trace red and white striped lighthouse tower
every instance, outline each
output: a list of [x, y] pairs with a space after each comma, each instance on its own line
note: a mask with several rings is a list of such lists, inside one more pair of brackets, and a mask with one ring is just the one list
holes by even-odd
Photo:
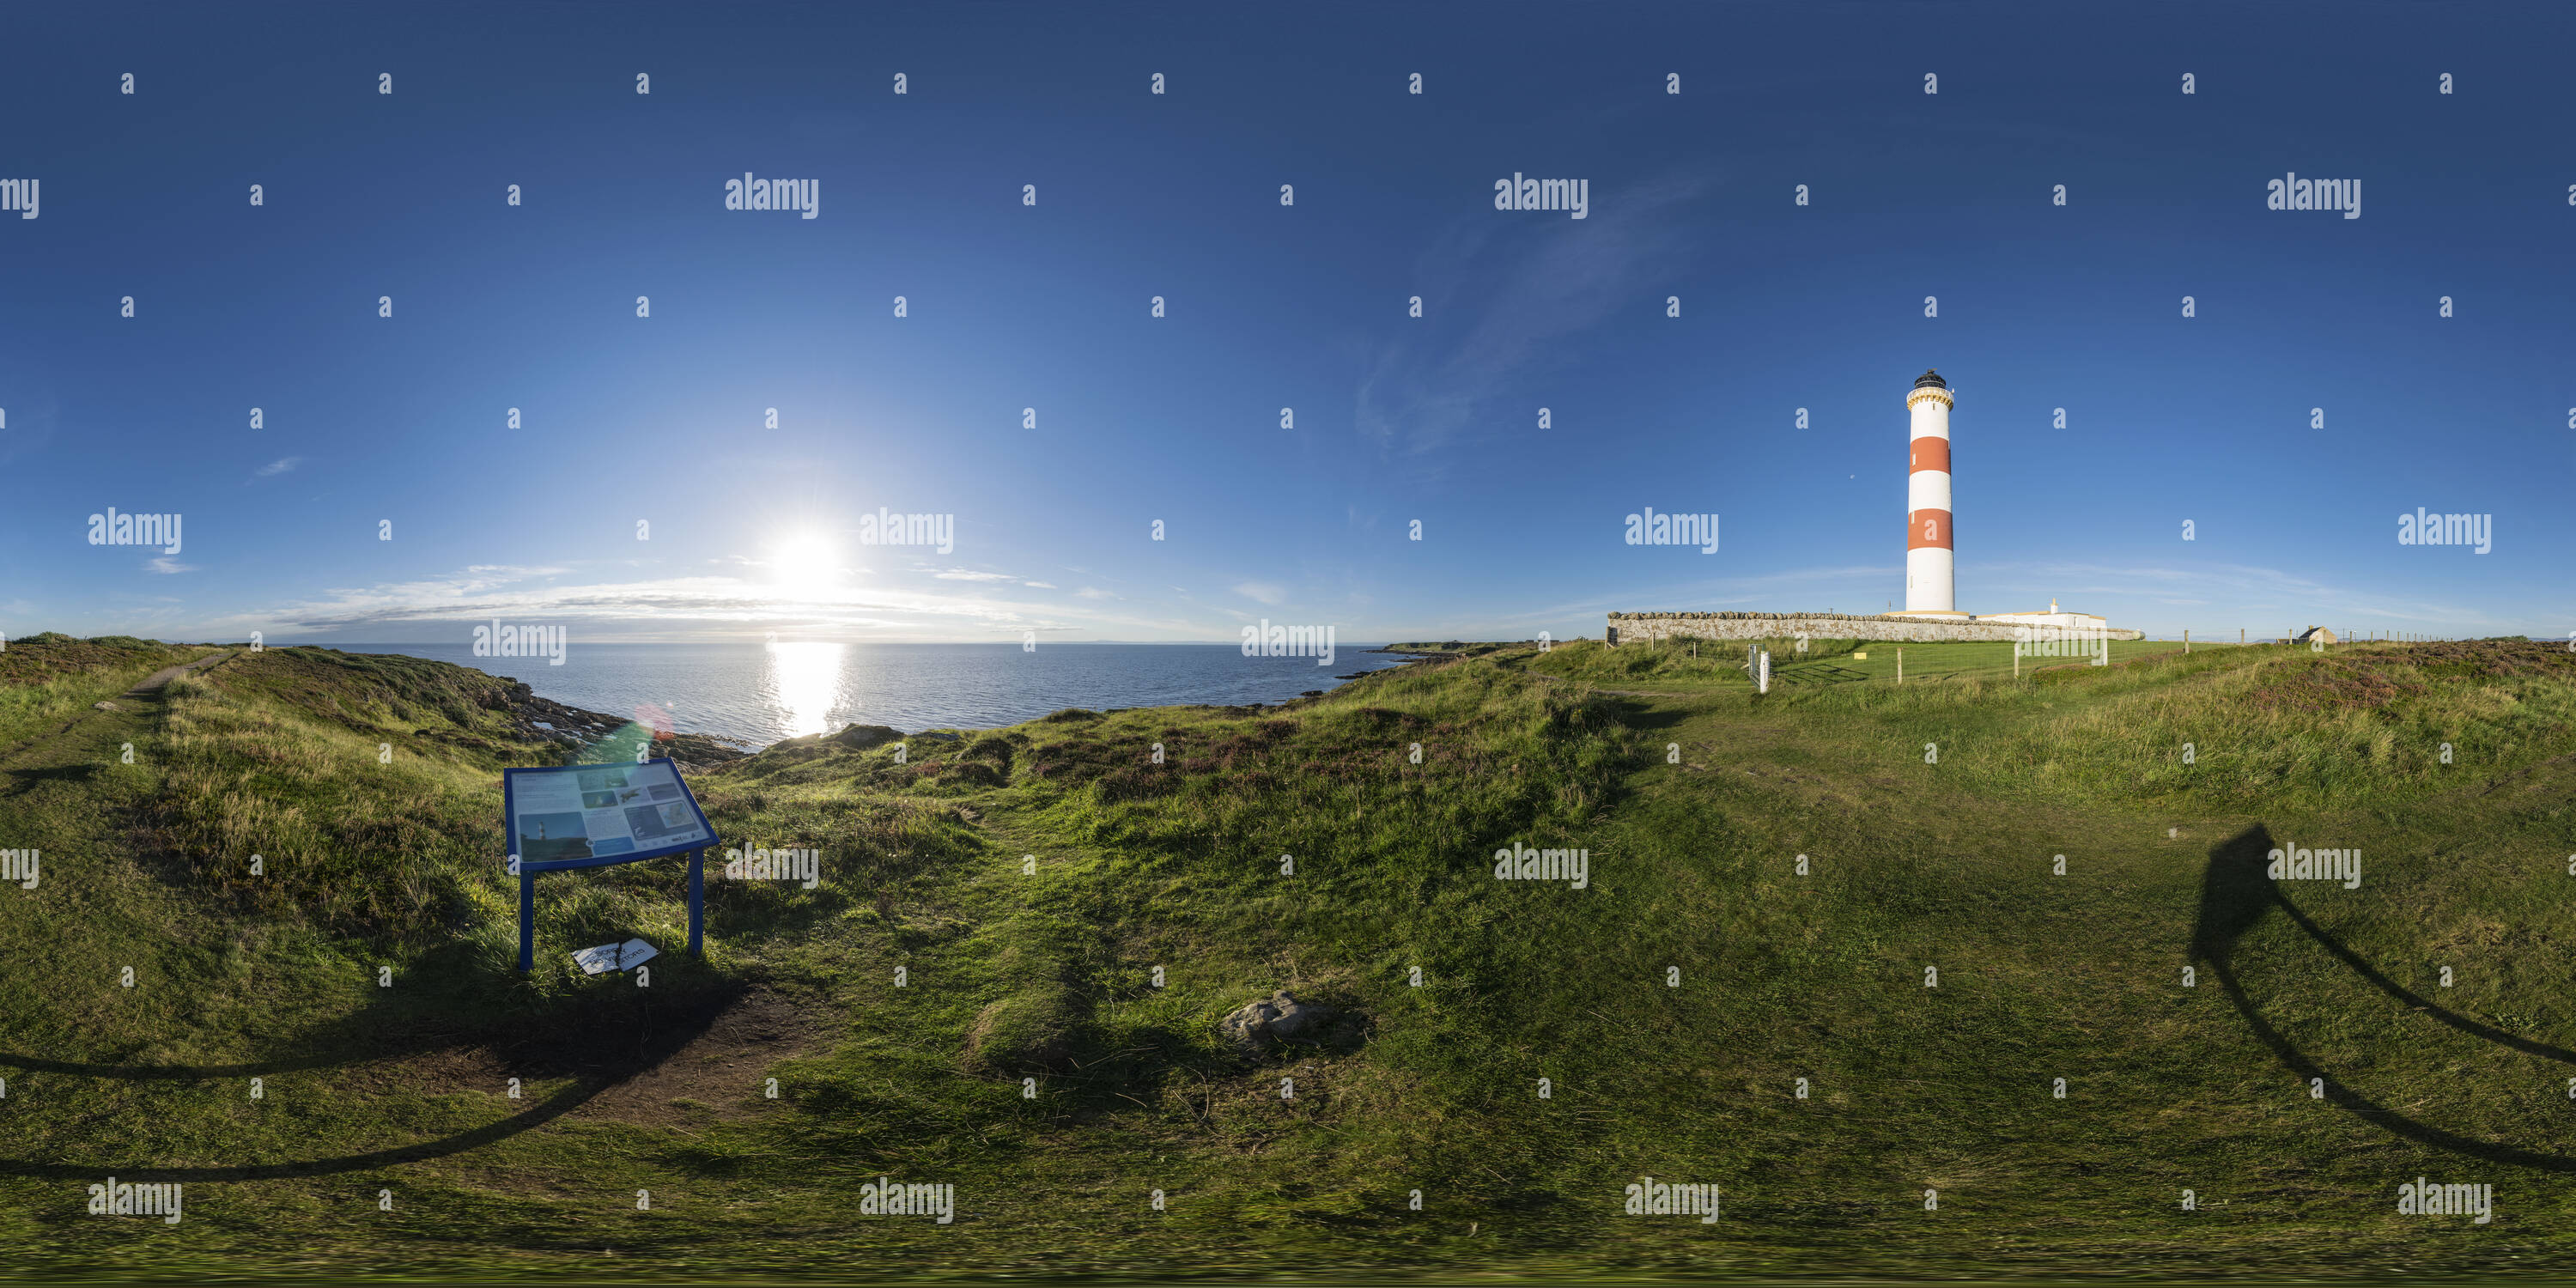
[[1911, 421], [1907, 558], [1906, 616], [1968, 619], [1955, 609], [1955, 562], [1952, 522], [1952, 475], [1949, 415], [1955, 401], [1946, 380], [1930, 369], [1915, 381], [1906, 401]]

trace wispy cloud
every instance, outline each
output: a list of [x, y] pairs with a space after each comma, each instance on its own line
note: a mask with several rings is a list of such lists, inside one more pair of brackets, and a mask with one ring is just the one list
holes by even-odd
[[1266, 605], [1278, 605], [1286, 599], [1286, 590], [1277, 584], [1257, 581], [1247, 581], [1236, 585], [1232, 589], [1237, 593]]
[[[2048, 578], [2069, 596], [2097, 596], [2114, 602], [2123, 598], [2192, 606], [2215, 606], [2237, 616], [2269, 612], [2283, 615], [2285, 629], [2315, 624], [2311, 617], [2418, 627], [2430, 631], [2505, 630], [2509, 621], [2478, 609], [2332, 585], [2267, 567], [2227, 564], [2197, 565], [2185, 568], [2064, 563], [2000, 563], [1973, 567], [1980, 575], [1993, 571]], [[2180, 593], [2194, 598], [2167, 598]]]
[[[580, 568], [484, 566], [418, 580], [330, 590], [318, 597], [196, 624], [200, 630], [230, 636], [263, 629], [275, 637], [306, 635], [385, 640], [420, 639], [454, 632], [464, 624], [495, 618], [569, 625], [600, 638], [752, 639], [770, 630], [824, 638], [957, 640], [1023, 632], [1080, 633], [1102, 638], [1221, 639], [1219, 628], [1204, 620], [1009, 599], [1022, 579], [994, 574], [962, 579], [974, 586], [935, 590], [849, 583], [791, 590], [763, 579], [722, 572], [653, 579], [586, 581]], [[607, 565], [626, 575], [624, 560]]]
[[[1427, 337], [1399, 342], [1385, 350], [1357, 389], [1355, 424], [1393, 456], [1418, 457], [1435, 452], [1496, 410], [1492, 404], [1525, 388], [1529, 377], [1559, 368], [1577, 356], [1564, 340], [1653, 294], [1642, 286], [1648, 277], [1667, 281], [1694, 244], [1681, 208], [1708, 186], [1703, 178], [1671, 176], [1631, 188], [1596, 191], [1588, 219], [1509, 224], [1510, 215], [1486, 213], [1462, 221], [1439, 239], [1416, 267], [1426, 301]], [[1446, 323], [1451, 316], [1471, 319], [1460, 326]]]
[[198, 566], [179, 563], [174, 558], [165, 555], [156, 557], [148, 561], [144, 566], [146, 570], [158, 574], [175, 574], [196, 571]]
[[950, 569], [939, 571], [933, 574], [937, 579], [976, 582], [1011, 582], [1021, 580], [1014, 575], [1001, 573], [970, 570]]
[[1030, 580], [1022, 583], [1025, 587], [1040, 589], [1056, 589], [1057, 587], [1051, 583], [1040, 581]]
[[277, 476], [290, 472], [300, 465], [304, 459], [298, 455], [279, 459], [257, 469], [254, 473], [254, 478], [265, 478]]

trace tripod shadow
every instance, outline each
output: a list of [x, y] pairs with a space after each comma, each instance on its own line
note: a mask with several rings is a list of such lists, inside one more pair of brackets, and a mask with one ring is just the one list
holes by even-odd
[[2533, 1152], [2461, 1136], [2405, 1116], [2362, 1097], [2337, 1082], [2264, 1019], [2247, 994], [2234, 970], [2233, 948], [2275, 908], [2373, 986], [2442, 1023], [2501, 1046], [2576, 1065], [2576, 1051], [2524, 1039], [2444, 1008], [2403, 987], [2359, 957], [2290, 902], [2267, 873], [2268, 853], [2277, 846], [2265, 828], [2259, 824], [2214, 848], [2206, 871], [2192, 941], [2193, 958], [2207, 963], [2229, 998], [2259, 1040], [2303, 1080], [2322, 1079], [2325, 1100], [2391, 1133], [2420, 1143], [2498, 1163], [2559, 1172], [2576, 1172], [2576, 1159]]
[[[641, 1002], [628, 1023], [581, 1027], [550, 1018], [551, 1038], [519, 1044], [512, 1063], [532, 1077], [569, 1074], [575, 1081], [533, 1106], [500, 1121], [437, 1140], [327, 1159], [224, 1167], [130, 1167], [111, 1164], [71, 1164], [0, 1159], [0, 1175], [57, 1180], [93, 1180], [110, 1173], [132, 1180], [222, 1182], [319, 1176], [372, 1169], [444, 1157], [501, 1141], [561, 1117], [601, 1094], [654, 1070], [713, 1026], [747, 991], [729, 982], [659, 1008]], [[0, 1065], [52, 1073], [120, 1079], [194, 1081], [347, 1066], [349, 1057], [321, 1055], [254, 1064], [215, 1066], [111, 1065], [50, 1060], [0, 1053]], [[376, 1046], [369, 1057], [413, 1055], [457, 1046], [453, 1036], [440, 1040], [410, 1039]], [[611, 1055], [611, 1042], [630, 1038], [634, 1045]]]

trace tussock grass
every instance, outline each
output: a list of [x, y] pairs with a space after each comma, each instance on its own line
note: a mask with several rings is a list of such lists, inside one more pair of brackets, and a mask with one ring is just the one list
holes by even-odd
[[[505, 850], [494, 802], [501, 756], [442, 746], [414, 736], [423, 724], [475, 732], [483, 726], [460, 694], [361, 682], [328, 690], [309, 657], [272, 649], [209, 677], [179, 677], [165, 691], [166, 776], [158, 810], [161, 841], [186, 857], [198, 882], [269, 916], [295, 910], [336, 933], [382, 940], [416, 941], [472, 923], [469, 884], [491, 885]], [[383, 674], [372, 667], [352, 667], [362, 677]]]
[[51, 731], [98, 701], [111, 699], [159, 668], [192, 659], [206, 650], [117, 636], [84, 641], [48, 631], [9, 642], [0, 649], [0, 752]]
[[1832, 712], [1853, 718], [1871, 741], [1939, 744], [1953, 776], [1995, 795], [2100, 802], [2173, 795], [2203, 807], [2318, 806], [2332, 801], [2440, 790], [2448, 780], [2521, 766], [2576, 745], [2576, 661], [2538, 644], [2492, 646], [2533, 670], [2478, 676], [2457, 665], [2430, 664], [2397, 648], [2324, 655], [2289, 649], [2166, 652], [2106, 668], [2068, 667], [2036, 673], [2024, 682], [1983, 680], [1788, 690], [1775, 695], [1783, 710]]
[[1528, 658], [1526, 665], [1531, 672], [1607, 685], [1635, 681], [1650, 681], [1666, 684], [1752, 684], [1744, 666], [1748, 647], [1763, 647], [1772, 653], [1775, 674], [1792, 665], [1846, 657], [1864, 642], [1850, 639], [1809, 639], [1802, 650], [1795, 638], [1726, 641], [1704, 640], [1627, 641], [1615, 649], [1592, 639], [1570, 641]]
[[[525, 1108], [498, 1089], [507, 1072], [539, 1097], [696, 1007], [749, 996], [789, 1035], [740, 1068], [703, 1049], [663, 1067], [712, 1079], [425, 1163], [192, 1190], [188, 1240], [137, 1244], [117, 1222], [71, 1221], [19, 1240], [34, 1264], [202, 1271], [403, 1265], [430, 1273], [557, 1274], [610, 1245], [634, 1274], [918, 1272], [1183, 1274], [1297, 1265], [1321, 1274], [1824, 1272], [1913, 1276], [2123, 1269], [2166, 1274], [2567, 1269], [2572, 1194], [2558, 1177], [2410, 1142], [2307, 1094], [2209, 973], [2185, 988], [2209, 855], [2241, 834], [2366, 851], [2364, 885], [2285, 891], [2340, 947], [2451, 1012], [2535, 1042], [2576, 1047], [2564, 863], [2576, 812], [2575, 675], [2537, 648], [2129, 651], [2117, 666], [1916, 681], [1850, 662], [1867, 680], [1751, 695], [1736, 660], [1575, 644], [1465, 649], [1281, 707], [1067, 712], [1003, 730], [797, 742], [692, 778], [727, 844], [822, 852], [819, 887], [711, 879], [708, 958], [665, 957], [650, 989], [564, 970], [567, 948], [640, 933], [671, 951], [682, 935], [677, 863], [645, 863], [540, 882], [541, 970], [515, 976], [515, 885], [500, 875], [498, 768], [555, 753], [510, 742], [482, 704], [490, 678], [429, 664], [272, 649], [175, 688], [0, 805], [6, 835], [82, 835], [39, 900], [0, 890], [0, 1011], [59, 1056], [139, 1063], [303, 1058], [256, 1107], [224, 1076], [145, 1095], [132, 1080], [22, 1071], [4, 1103], [24, 1157], [161, 1165], [323, 1158], [490, 1126]], [[2473, 1139], [2550, 1151], [2566, 1115], [2563, 1064], [2431, 1020], [2275, 911], [2243, 926], [2229, 968], [2265, 1024], [2355, 1093]], [[1324, 1042], [1247, 1055], [1217, 1036], [1219, 1018], [1278, 987], [1347, 1012]], [[2456, 1227], [2391, 1215], [2397, 1178], [2497, 1182], [2514, 1259]], [[958, 1225], [857, 1220], [851, 1194], [878, 1175], [958, 1185]], [[1622, 1216], [1620, 1186], [1641, 1176], [1726, 1186], [1719, 1225]], [[1517, 844], [1588, 851], [1590, 886], [1495, 880], [1492, 852]], [[5, 1178], [0, 1212], [62, 1206], [58, 1181]], [[401, 1192], [392, 1220], [350, 1220], [348, 1193]], [[272, 860], [266, 885], [241, 876], [246, 848]]]

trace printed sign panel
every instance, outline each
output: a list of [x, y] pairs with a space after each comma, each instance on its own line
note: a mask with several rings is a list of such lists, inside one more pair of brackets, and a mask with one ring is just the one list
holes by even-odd
[[505, 794], [510, 849], [529, 867], [629, 861], [685, 851], [713, 844], [716, 835], [670, 760], [663, 759], [631, 764], [601, 764], [505, 770]]

